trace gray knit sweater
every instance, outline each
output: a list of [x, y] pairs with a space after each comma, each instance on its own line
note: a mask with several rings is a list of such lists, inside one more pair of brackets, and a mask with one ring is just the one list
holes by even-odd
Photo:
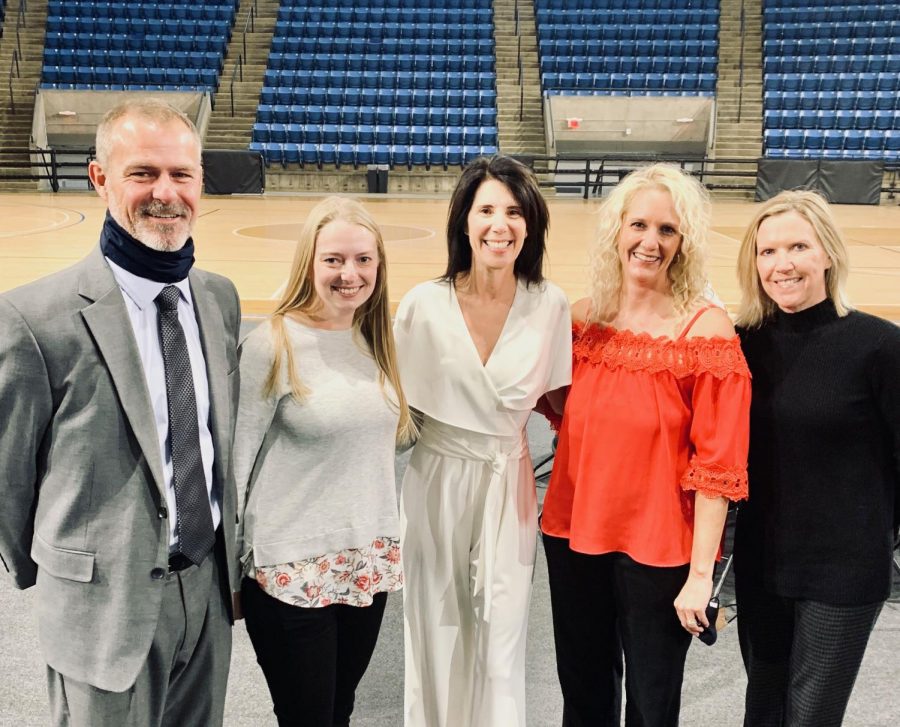
[[[263, 397], [263, 386], [274, 359], [270, 324], [261, 324], [248, 335], [240, 347], [241, 391], [234, 450], [239, 503], [243, 510], [239, 531], [239, 548], [246, 567], [252, 565], [276, 565], [368, 545], [377, 537], [400, 537], [394, 470], [395, 437], [398, 421], [396, 407], [389, 405], [379, 383], [377, 366], [359, 335], [351, 330], [333, 331], [313, 329], [286, 318], [284, 323], [292, 344], [297, 372], [311, 393], [299, 404], [287, 392], [277, 397]], [[386, 382], [385, 389], [394, 401], [394, 392]]]

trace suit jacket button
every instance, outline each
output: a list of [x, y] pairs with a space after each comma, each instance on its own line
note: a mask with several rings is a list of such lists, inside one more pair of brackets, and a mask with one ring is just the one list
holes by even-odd
[[161, 568], [153, 568], [150, 573], [150, 577], [155, 580], [159, 580], [165, 577], [166, 571]]
[[158, 509], [158, 517], [161, 519], [166, 519], [168, 515], [167, 508], [163, 506]]

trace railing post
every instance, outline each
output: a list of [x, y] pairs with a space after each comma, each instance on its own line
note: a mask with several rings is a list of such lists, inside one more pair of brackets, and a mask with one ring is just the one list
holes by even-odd
[[745, 25], [745, 15], [744, 0], [742, 0], [740, 14], [740, 33], [741, 39], [739, 65], [739, 92], [738, 107], [737, 122], [740, 123], [742, 118], [743, 83], [744, 69]]
[[[50, 172], [51, 172], [50, 184], [53, 192], [58, 192], [60, 187], [58, 175], [58, 169], [57, 154], [55, 149], [51, 149], [50, 152], [51, 160], [50, 164], [51, 168]], [[42, 152], [42, 156], [46, 159], [45, 152]]]

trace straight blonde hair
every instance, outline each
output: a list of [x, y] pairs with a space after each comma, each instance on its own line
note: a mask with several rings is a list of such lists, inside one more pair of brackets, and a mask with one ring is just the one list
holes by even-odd
[[[305, 315], [313, 315], [323, 306], [314, 286], [314, 266], [316, 243], [320, 232], [329, 223], [339, 220], [362, 227], [372, 233], [376, 241], [378, 260], [375, 288], [368, 300], [354, 311], [352, 328], [365, 341], [379, 369], [379, 380], [383, 390], [386, 379], [390, 383], [397, 397], [396, 405], [400, 415], [396, 440], [404, 444], [415, 437], [415, 426], [401, 385], [390, 316], [385, 252], [383, 238], [379, 228], [366, 209], [357, 200], [332, 196], [317, 204], [310, 212], [303, 226], [294, 255], [289, 278], [282, 296], [269, 320], [273, 339], [273, 363], [264, 386], [264, 396], [278, 396], [282, 394], [285, 368], [289, 392], [300, 403], [309, 393], [298, 371], [291, 346], [285, 329], [284, 316], [295, 311]], [[385, 393], [388, 403], [395, 405]]]
[[634, 197], [638, 192], [649, 189], [663, 190], [669, 194], [678, 217], [681, 242], [678, 252], [667, 271], [677, 312], [684, 315], [701, 296], [706, 286], [705, 265], [710, 216], [709, 196], [704, 187], [692, 177], [677, 167], [669, 164], [654, 164], [632, 172], [614, 188], [601, 207], [597, 232], [590, 253], [591, 310], [590, 321], [602, 321], [612, 319], [618, 310], [623, 280], [618, 250], [618, 241], [623, 219]]
[[764, 290], [760, 281], [756, 263], [758, 230], [765, 219], [789, 212], [795, 212], [805, 219], [812, 227], [818, 240], [831, 262], [831, 267], [825, 270], [826, 295], [833, 303], [838, 316], [844, 317], [852, 310], [845, 293], [845, 286], [849, 271], [849, 261], [847, 247], [826, 200], [818, 193], [806, 190], [782, 191], [761, 205], [745, 232], [738, 255], [737, 273], [741, 294], [741, 300], [735, 324], [747, 328], [759, 327], [777, 311], [777, 305]]

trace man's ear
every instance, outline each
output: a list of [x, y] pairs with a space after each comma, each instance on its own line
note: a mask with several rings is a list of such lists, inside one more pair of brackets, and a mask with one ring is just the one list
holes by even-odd
[[105, 185], [106, 180], [106, 176], [99, 162], [95, 159], [90, 162], [88, 168], [88, 175], [91, 182], [100, 197], [105, 200], [107, 192]]

